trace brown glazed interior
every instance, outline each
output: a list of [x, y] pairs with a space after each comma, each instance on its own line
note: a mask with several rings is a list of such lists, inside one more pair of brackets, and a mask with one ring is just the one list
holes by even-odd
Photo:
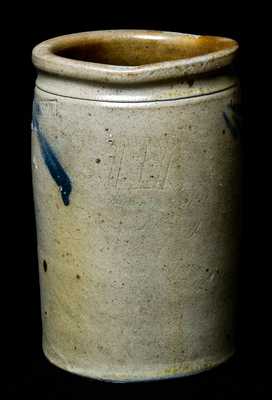
[[238, 49], [238, 43], [234, 40], [228, 38], [212, 36], [203, 36], [170, 32], [135, 30], [108, 30], [104, 31], [85, 32], [61, 36], [50, 39], [39, 44], [33, 49], [32, 60], [38, 71], [61, 77], [111, 84], [135, 84], [173, 79], [181, 79], [190, 76], [204, 74], [219, 70], [231, 63]]
[[64, 40], [56, 45], [52, 50], [52, 53], [58, 56], [74, 60], [120, 66], [139, 66], [147, 64], [191, 58], [215, 52], [222, 50], [229, 49], [234, 46], [234, 41], [212, 36], [169, 35], [136, 35], [107, 35], [103, 37], [89, 36], [75, 37], [66, 41]]

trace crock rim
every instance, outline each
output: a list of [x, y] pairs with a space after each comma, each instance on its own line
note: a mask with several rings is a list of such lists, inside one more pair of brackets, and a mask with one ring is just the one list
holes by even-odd
[[[202, 74], [215, 71], [230, 64], [233, 60], [239, 47], [238, 43], [234, 39], [218, 36], [208, 36], [175, 32], [128, 29], [120, 29], [118, 30], [103, 30], [83, 32], [59, 36], [46, 40], [35, 46], [32, 52], [32, 61], [37, 70], [49, 74], [59, 75], [65, 78], [76, 79], [113, 84], [125, 84], [144, 83], [158, 81], [166, 79], [187, 78], [190, 76]], [[68, 47], [78, 40], [94, 40], [104, 39], [112, 36], [122, 38], [145, 37], [159, 39], [173, 39], [184, 38], [190, 40], [196, 40], [207, 38], [215, 41], [213, 43], [222, 44], [222, 49], [217, 50], [200, 55], [172, 60], [151, 63], [133, 66], [114, 65], [88, 61], [85, 61], [64, 57], [54, 53], [63, 46]]]

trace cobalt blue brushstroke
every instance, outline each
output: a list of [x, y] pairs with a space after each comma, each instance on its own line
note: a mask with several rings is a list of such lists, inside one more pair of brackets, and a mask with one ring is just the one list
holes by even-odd
[[239, 137], [241, 135], [242, 121], [241, 109], [240, 105], [236, 104], [238, 105], [228, 105], [227, 109], [223, 114], [226, 124], [235, 139]]
[[58, 160], [56, 155], [54, 151], [42, 132], [39, 124], [38, 117], [41, 113], [40, 105], [34, 101], [33, 104], [33, 121], [32, 119], [33, 128], [37, 135], [39, 142], [43, 159], [52, 177], [56, 183], [60, 190], [63, 202], [65, 206], [68, 206], [70, 202], [69, 198], [72, 190], [72, 186], [71, 181], [69, 177]]

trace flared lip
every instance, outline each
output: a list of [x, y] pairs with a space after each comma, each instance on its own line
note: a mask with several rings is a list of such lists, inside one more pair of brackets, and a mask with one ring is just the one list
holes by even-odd
[[[184, 78], [217, 70], [228, 65], [232, 62], [238, 47], [238, 43], [232, 39], [216, 36], [207, 36], [169, 32], [145, 30], [107, 30], [103, 31], [95, 31], [64, 35], [47, 40], [34, 47], [32, 54], [32, 62], [38, 70], [47, 73], [61, 76], [67, 78], [114, 84], [130, 84], [159, 81], [166, 79]], [[91, 60], [77, 59], [70, 56], [69, 49], [79, 49], [83, 46], [89, 46], [91, 50], [101, 43], [109, 44], [114, 42], [119, 43], [124, 54], [128, 51], [141, 52], [141, 44], [151, 43], [149, 53], [145, 52], [145, 56], [150, 58], [148, 63], [144, 62], [137, 65], [112, 65], [109, 59], [106, 63], [102, 62], [92, 61], [92, 54], [89, 55]], [[170, 52], [171, 56], [160, 57], [152, 61], [153, 42], [156, 47], [156, 54], [163, 52]], [[137, 50], [131, 50], [133, 43], [137, 43]], [[182, 47], [185, 53], [179, 57]], [[118, 43], [114, 51], [118, 51]], [[189, 53], [186, 49], [190, 49]]]

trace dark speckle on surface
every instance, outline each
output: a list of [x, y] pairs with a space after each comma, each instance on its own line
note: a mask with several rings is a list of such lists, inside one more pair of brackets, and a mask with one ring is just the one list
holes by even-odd
[[79, 281], [80, 278], [80, 275], [78, 274], [77, 273], [76, 277]]
[[43, 260], [43, 266], [44, 272], [47, 272], [47, 264], [46, 260]]
[[101, 162], [101, 159], [97, 158], [95, 161], [97, 164]]
[[191, 87], [194, 85], [194, 80], [192, 79], [188, 79], [187, 82], [188, 86]]

